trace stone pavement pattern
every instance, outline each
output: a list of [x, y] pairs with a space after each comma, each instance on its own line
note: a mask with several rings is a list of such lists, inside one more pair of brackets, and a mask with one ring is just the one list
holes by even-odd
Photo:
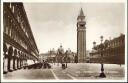
[[[76, 79], [79, 80], [83, 79], [81, 80], [87, 79], [102, 79], [100, 78], [98, 77], [100, 73], [101, 64], [100, 66], [100, 64], [84, 63], [85, 64], [81, 63], [76, 64], [70, 63], [68, 63], [68, 68], [64, 69], [61, 68], [61, 64], [60, 63], [58, 67], [58, 64], [50, 64], [52, 65], [52, 69], [28, 69], [30, 70], [26, 69], [23, 69], [12, 72], [8, 72], [10, 73], [4, 75], [4, 79], [24, 79], [28, 80], [26, 79], [35, 80], [48, 80], [52, 79], [53, 80], [57, 79], [64, 80], [72, 80]], [[111, 64], [105, 64], [104, 67], [106, 76], [108, 77], [104, 78], [101, 78], [104, 79], [110, 79], [119, 80], [124, 79], [124, 65], [120, 66], [121, 65]]]
[[[56, 72], [54, 73], [62, 72], [63, 74], [70, 75], [71, 78], [76, 79], [101, 79], [101, 78], [98, 77], [100, 73], [100, 71], [101, 65], [99, 64], [92, 64], [88, 63], [82, 64], [84, 63], [74, 64], [70, 64], [69, 62], [68, 67], [68, 68], [64, 70], [60, 68], [56, 67], [55, 67], [52, 69]], [[104, 67], [105, 71], [104, 71], [107, 77], [106, 78], [102, 78], [105, 79], [112, 79], [119, 80], [124, 78], [124, 65], [120, 66], [121, 65], [111, 64], [105, 64]]]
[[21, 79], [19, 80], [23, 79], [34, 80], [40, 80], [44, 79], [42, 80], [49, 79], [55, 79], [52, 73], [49, 69], [28, 69], [30, 70], [26, 69], [25, 70], [23, 69], [19, 70], [16, 71], [12, 72], [11, 72], [5, 75], [4, 76], [5, 79], [11, 79], [15, 80], [16, 79]]

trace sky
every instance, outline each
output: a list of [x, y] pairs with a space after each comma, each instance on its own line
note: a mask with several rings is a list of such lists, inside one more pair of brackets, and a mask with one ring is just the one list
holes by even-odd
[[87, 17], [85, 19], [86, 23], [86, 48], [87, 50], [91, 50], [93, 46], [93, 41], [96, 41], [98, 45], [100, 42], [100, 36], [102, 35], [104, 36], [104, 40], [107, 39], [111, 38], [112, 39], [119, 36], [120, 34], [125, 32], [124, 24], [125, 22], [125, 8], [123, 3], [24, 3], [25, 10], [27, 14], [28, 19], [33, 33], [36, 43], [40, 53], [44, 53], [51, 49], [53, 49], [57, 50], [61, 43], [65, 51], [68, 47], [69, 48], [74, 52], [76, 52], [77, 48], [77, 26], [76, 28], [77, 21], [77, 17], [80, 12], [81, 7], [82, 8], [85, 16]]

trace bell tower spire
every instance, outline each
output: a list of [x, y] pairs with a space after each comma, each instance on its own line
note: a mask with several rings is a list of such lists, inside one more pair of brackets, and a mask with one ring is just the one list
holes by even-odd
[[80, 16], [84, 16], [84, 13], [82, 8], [81, 8], [79, 17]]

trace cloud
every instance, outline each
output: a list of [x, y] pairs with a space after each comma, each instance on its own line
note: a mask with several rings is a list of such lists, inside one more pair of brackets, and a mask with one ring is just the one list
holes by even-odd
[[[80, 9], [80, 4], [78, 3], [24, 3], [25, 8], [34, 36], [38, 47], [40, 51], [40, 53], [48, 51], [51, 47], [51, 49], [53, 48], [57, 49], [61, 42], [66, 51], [67, 48], [71, 48], [71, 50], [76, 51], [77, 47], [77, 33], [76, 29], [77, 29], [76, 25], [77, 21], [77, 17], [79, 13]], [[95, 41], [98, 43], [100, 43], [100, 38], [99, 38], [102, 34], [104, 37], [104, 39], [108, 39], [111, 35], [111, 37], [115, 37], [119, 36], [120, 33], [124, 33], [124, 18], [125, 20], [124, 13], [124, 4], [122, 3], [83, 3], [82, 6], [84, 13], [86, 16], [86, 23], [87, 21], [86, 28], [86, 40], [87, 38], [86, 47], [87, 49], [91, 49], [92, 47], [92, 42]]]

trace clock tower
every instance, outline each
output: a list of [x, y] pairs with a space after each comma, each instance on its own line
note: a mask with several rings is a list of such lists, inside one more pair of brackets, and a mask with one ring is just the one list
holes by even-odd
[[85, 17], [82, 9], [81, 7], [80, 13], [77, 18], [77, 50], [78, 62], [81, 63], [85, 62], [86, 54], [86, 29], [85, 24], [86, 26]]

